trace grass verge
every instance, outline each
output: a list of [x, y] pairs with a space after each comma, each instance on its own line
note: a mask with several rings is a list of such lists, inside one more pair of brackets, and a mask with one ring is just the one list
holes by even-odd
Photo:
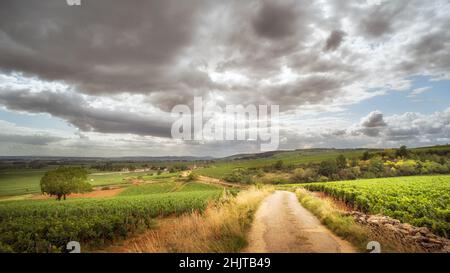
[[156, 229], [150, 230], [142, 235], [123, 243], [121, 246], [107, 250], [113, 252], [143, 252], [176, 253], [221, 253], [238, 252], [242, 249], [247, 246], [246, 234], [251, 225], [255, 211], [262, 200], [275, 189], [271, 187], [265, 187], [261, 188], [251, 188], [240, 192], [235, 196], [229, 194], [222, 197], [219, 201], [212, 204], [203, 212], [194, 212], [190, 214], [172, 218], [159, 220]]
[[328, 228], [337, 235], [350, 242], [362, 252], [367, 252], [367, 244], [371, 241], [378, 241], [382, 246], [383, 252], [392, 253], [404, 252], [408, 253], [413, 252], [417, 252], [418, 250], [412, 246], [406, 246], [397, 240], [394, 240], [382, 230], [375, 231], [366, 226], [361, 225], [355, 222], [352, 216], [344, 215], [340, 209], [329, 199], [323, 199], [315, 196], [310, 192], [303, 188], [297, 188], [295, 191], [300, 203], [307, 209], [313, 213]]
[[350, 242], [354, 245], [361, 251], [366, 251], [366, 246], [370, 239], [371, 235], [370, 231], [357, 224], [352, 217], [343, 215], [330, 201], [321, 199], [312, 195], [309, 191], [299, 188], [295, 191], [300, 203], [307, 209], [313, 213], [323, 224], [337, 235]]

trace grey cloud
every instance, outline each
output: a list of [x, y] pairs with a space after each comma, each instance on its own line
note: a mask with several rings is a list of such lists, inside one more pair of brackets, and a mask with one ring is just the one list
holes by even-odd
[[90, 107], [83, 97], [77, 94], [69, 93], [54, 93], [49, 91], [45, 91], [36, 93], [25, 90], [7, 91], [9, 90], [0, 90], [0, 103], [11, 110], [25, 111], [31, 113], [47, 113], [65, 120], [82, 131], [90, 132], [90, 131], [106, 133], [117, 133], [158, 136], [159, 137], [170, 137], [170, 133], [172, 121], [168, 118], [160, 116], [145, 116], [121, 110], [114, 110]]
[[346, 134], [346, 130], [337, 130], [332, 133], [332, 134], [336, 136], [342, 136]]
[[367, 12], [361, 14], [362, 16], [359, 26], [361, 32], [364, 35], [371, 38], [377, 38], [382, 36], [386, 34], [392, 33], [395, 29], [395, 25], [399, 20], [397, 19], [402, 19], [402, 13], [406, 15], [407, 7], [410, 3], [406, 0], [399, 0], [397, 1], [385, 1], [378, 5], [372, 5]]
[[35, 145], [42, 146], [47, 145], [51, 143], [58, 142], [64, 140], [65, 138], [58, 137], [49, 135], [37, 135], [39, 134], [34, 135], [30, 135], [8, 134], [0, 134], [0, 143], [14, 143], [18, 144]]
[[387, 134], [387, 139], [393, 141], [401, 141], [413, 139], [420, 135], [420, 129], [418, 128], [397, 128], [393, 127], [395, 128], [389, 128], [387, 131], [386, 136]]
[[[381, 86], [366, 86], [372, 81], [375, 68], [380, 74], [392, 76], [396, 82], [412, 75], [424, 75], [438, 76], [450, 72], [449, 16], [436, 16], [436, 8], [423, 1], [386, 1], [380, 6], [368, 5], [366, 1], [241, 1], [208, 1], [202, 0], [180, 1], [137, 1], [109, 1], [105, 0], [87, 1], [80, 7], [70, 7], [62, 0], [36, 1], [6, 0], [0, 2], [0, 71], [7, 73], [17, 71], [49, 81], [63, 81], [75, 92], [106, 96], [115, 93], [125, 92], [145, 94], [144, 102], [167, 111], [177, 104], [190, 104], [194, 95], [209, 96], [213, 91], [226, 98], [227, 102], [266, 103], [281, 104], [283, 109], [306, 104], [329, 104]], [[128, 129], [136, 133], [151, 133], [121, 125], [113, 127], [113, 123], [91, 109], [73, 109], [74, 114], [88, 112], [88, 122], [84, 122], [82, 117], [62, 117], [83, 130], [122, 131]], [[359, 53], [350, 42], [362, 42], [362, 49], [387, 44], [395, 34], [408, 35], [407, 41], [382, 51], [400, 53], [397, 58], [387, 61], [372, 62], [372, 56], [365, 49]], [[211, 80], [208, 71], [236, 73], [248, 78], [249, 82], [219, 84]], [[285, 66], [300, 76], [300, 80], [266, 87], [262, 82], [279, 75]], [[323, 50], [334, 51], [333, 54], [324, 54]], [[424, 29], [416, 28], [416, 20]], [[165, 135], [159, 128], [157, 135]], [[354, 92], [354, 86], [362, 86]], [[62, 110], [57, 116], [65, 116]], [[135, 124], [136, 120], [125, 123]]]
[[360, 132], [365, 135], [371, 137], [376, 137], [380, 135], [380, 134], [384, 129], [387, 125], [385, 121], [384, 120], [383, 115], [381, 112], [377, 111], [372, 111], [374, 112], [369, 113], [369, 115], [365, 117], [361, 120], [359, 132]]
[[404, 144], [409, 144], [413, 146], [420, 146], [429, 143], [435, 143], [444, 144], [450, 141], [450, 107], [445, 110], [428, 115], [408, 112], [403, 114], [390, 116], [385, 118], [381, 112], [377, 111], [372, 112], [367, 116], [362, 119], [360, 123], [354, 126], [354, 129], [348, 131], [349, 136], [357, 137], [358, 136], [377, 137], [378, 141], [385, 144], [384, 146], [398, 146]]
[[361, 123], [362, 127], [369, 128], [384, 127], [387, 125], [384, 120], [383, 115], [384, 114], [379, 111], [374, 111], [370, 113], [369, 114], [369, 115], [364, 118], [363, 118]]
[[[163, 0], [141, 1], [137, 0], [125, 1], [98, 0], [84, 2], [81, 7], [69, 7], [64, 0], [34, 1], [6, 0], [0, 2], [0, 36], [3, 40], [0, 44], [0, 68], [4, 71], [19, 71], [38, 76], [43, 79], [64, 81], [87, 93], [136, 92], [149, 93], [155, 91], [178, 89], [188, 90], [192, 84], [197, 84], [197, 80], [190, 77], [205, 77], [202, 73], [188, 66], [182, 67], [177, 65], [184, 50], [190, 46], [196, 29], [198, 15], [207, 4], [203, 1], [185, 1]], [[198, 86], [208, 86], [204, 79]]]
[[313, 75], [315, 76], [306, 77], [293, 82], [289, 84], [284, 84], [274, 87], [270, 87], [263, 91], [264, 97], [266, 100], [274, 104], [278, 103], [286, 110], [299, 105], [303, 105], [325, 103], [329, 103], [336, 97], [342, 94], [342, 88], [345, 84], [345, 80], [340, 79], [332, 76], [325, 76]]
[[[405, 58], [398, 64], [396, 68], [407, 72], [408, 73], [419, 73], [425, 70], [436, 75], [441, 75], [445, 77], [449, 77], [450, 65], [450, 53], [449, 49], [450, 45], [449, 41], [450, 39], [450, 32], [448, 31], [435, 30], [431, 32], [425, 31], [417, 35], [414, 40], [406, 46], [405, 51], [406, 58]], [[443, 23], [443, 28], [450, 29], [450, 19], [448, 19], [444, 25]]]
[[[286, 1], [230, 1], [224, 9], [226, 10], [223, 21], [228, 22], [226, 29], [216, 34], [215, 40], [222, 41], [221, 47], [224, 51], [221, 59], [218, 63], [217, 71], [224, 71], [231, 70], [241, 73], [253, 81], [259, 81], [263, 78], [273, 77], [280, 73], [284, 61], [299, 50], [304, 49], [314, 31], [313, 25], [320, 22], [319, 14], [320, 10], [317, 4], [311, 1]], [[240, 86], [233, 88], [239, 90]]]
[[253, 28], [258, 35], [265, 38], [272, 39], [281, 39], [294, 34], [296, 30], [296, 23], [298, 17], [295, 10], [297, 8], [291, 4], [280, 4], [280, 2], [268, 1], [264, 1], [255, 17], [253, 18], [252, 23]]
[[346, 34], [345, 32], [338, 30], [333, 30], [328, 38], [327, 37], [326, 44], [324, 50], [327, 51], [332, 51], [337, 49], [341, 44]]
[[405, 113], [401, 115], [396, 115], [389, 118], [389, 126], [385, 136], [390, 140], [395, 140], [402, 139], [410, 141], [415, 141], [426, 140], [431, 142], [435, 142], [439, 139], [445, 139], [450, 140], [450, 108], [447, 108], [446, 110], [429, 115], [423, 115], [415, 113]]

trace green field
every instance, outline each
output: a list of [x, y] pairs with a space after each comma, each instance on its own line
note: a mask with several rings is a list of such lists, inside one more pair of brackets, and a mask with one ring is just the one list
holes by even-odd
[[70, 199], [66, 201], [42, 200], [6, 201], [0, 205], [0, 252], [10, 251], [19, 252], [62, 252], [67, 242], [75, 240], [83, 243], [88, 246], [101, 246], [118, 238], [124, 238], [130, 234], [153, 225], [155, 217], [188, 212], [204, 209], [209, 200], [218, 198], [223, 192], [222, 188], [194, 183], [183, 184], [177, 188], [174, 182], [169, 182], [129, 187], [122, 195], [110, 198]]
[[[100, 247], [148, 228], [152, 228], [159, 216], [177, 215], [194, 211], [203, 211], [210, 201], [219, 199], [223, 202], [222, 194], [228, 195], [234, 190], [225, 190], [219, 186], [194, 182], [195, 176], [185, 176], [178, 172], [157, 174], [153, 171], [124, 173], [118, 172], [89, 173], [88, 182], [94, 186], [120, 185], [119, 195], [112, 197], [94, 198], [76, 197], [61, 202], [53, 199], [41, 200], [32, 200], [33, 195], [40, 193], [40, 179], [48, 169], [33, 170], [25, 169], [22, 170], [0, 170], [0, 252], [63, 252], [68, 241], [80, 241], [87, 249]], [[294, 184], [284, 184], [282, 188], [289, 189], [303, 187], [313, 191], [324, 192], [365, 213], [374, 214], [380, 213], [413, 225], [427, 227], [437, 234], [447, 237], [450, 231], [450, 175], [418, 176], [409, 176], [369, 179], [348, 180], [350, 176], [334, 176], [337, 174], [352, 169], [350, 163], [356, 162], [360, 172], [360, 178], [362, 171], [368, 172], [370, 164], [380, 160], [352, 160], [360, 157], [366, 150], [311, 149], [242, 156], [243, 158], [231, 157], [206, 163], [193, 171], [195, 174], [223, 179], [238, 178], [230, 181], [237, 183], [271, 184], [282, 183], [295, 183], [295, 175], [314, 171], [318, 172], [322, 164], [309, 164], [335, 160], [340, 154], [344, 154], [349, 163], [325, 177], [313, 174], [314, 181], [346, 180], [347, 181]], [[440, 153], [427, 156], [421, 161], [417, 160], [424, 154], [412, 154], [414, 163], [407, 174], [402, 173], [403, 169], [397, 166], [387, 169], [391, 172], [386, 172], [386, 162], [381, 162], [381, 167], [372, 177], [400, 175], [412, 175], [423, 174], [422, 169], [432, 170], [431, 166], [444, 166], [448, 159], [448, 146], [432, 148]], [[402, 157], [392, 159], [388, 164], [398, 164], [407, 160]], [[283, 163], [279, 169], [276, 164], [280, 159]], [[427, 148], [415, 149], [426, 152]], [[382, 152], [371, 149], [371, 153]], [[242, 178], [253, 178], [248, 182]]]
[[386, 178], [333, 182], [321, 183], [299, 184], [309, 190], [324, 192], [345, 202], [364, 212], [372, 214], [380, 213], [384, 215], [390, 216], [404, 222], [417, 226], [424, 226], [443, 236], [448, 236], [450, 233], [450, 175], [438, 175], [436, 176], [421, 176]]
[[[155, 176], [150, 172], [133, 172], [127, 173], [114, 172], [110, 173], [96, 173], [90, 174], [88, 178], [88, 182], [94, 186], [99, 186], [114, 185], [118, 184], [127, 183], [129, 179], [139, 179], [148, 180], [152, 177], [157, 177], [155, 174]], [[158, 178], [165, 178], [167, 177], [162, 175]], [[175, 174], [171, 174], [172, 176]]]
[[248, 160], [218, 161], [206, 168], [200, 168], [194, 171], [197, 174], [221, 179], [230, 174], [236, 169], [241, 168], [247, 169], [248, 168], [259, 168], [272, 165], [281, 159], [286, 165], [296, 165], [312, 163], [317, 163], [325, 160], [334, 159], [339, 155], [343, 154], [348, 158], [360, 157], [364, 150], [343, 150], [325, 149], [323, 150], [317, 149], [315, 150], [311, 150], [293, 151], [277, 153], [275, 155], [268, 157], [252, 159]]
[[0, 196], [9, 196], [25, 194], [36, 193], [40, 193], [40, 187], [39, 183], [41, 178], [47, 170], [13, 170], [9, 171], [4, 171], [0, 172]]
[[[16, 170], [0, 171], [0, 197], [5, 196], [11, 196], [40, 193], [40, 179], [48, 169], [42, 170], [32, 170], [27, 169], [23, 170]], [[177, 176], [177, 173], [164, 173], [160, 175], [153, 174], [152, 172], [139, 172], [123, 173], [117, 172], [115, 173], [94, 173], [89, 175], [88, 182], [94, 186], [101, 186], [114, 185], [126, 183], [128, 179], [136, 178], [140, 178], [144, 180], [159, 180]]]

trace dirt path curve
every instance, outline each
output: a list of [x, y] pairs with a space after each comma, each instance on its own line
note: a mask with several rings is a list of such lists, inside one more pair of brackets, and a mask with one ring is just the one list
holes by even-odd
[[214, 178], [205, 176], [198, 176], [198, 182], [200, 182], [210, 184], [215, 184], [227, 187], [238, 188], [245, 188], [245, 186], [237, 183], [230, 183], [223, 181], [219, 179]]
[[277, 191], [264, 200], [256, 213], [254, 222], [249, 235], [249, 245], [244, 252], [253, 252], [258, 253], [265, 252], [288, 253], [317, 253], [356, 252], [356, 249], [349, 243], [341, 239], [335, 235], [324, 226], [320, 222], [314, 215], [300, 205], [295, 194], [291, 192], [281, 191]]

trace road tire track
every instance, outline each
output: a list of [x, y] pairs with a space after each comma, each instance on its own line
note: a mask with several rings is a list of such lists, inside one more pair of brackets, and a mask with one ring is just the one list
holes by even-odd
[[261, 253], [347, 253], [356, 252], [356, 248], [352, 246], [349, 242], [343, 240], [335, 235], [323, 225], [320, 222], [313, 214], [300, 205], [296, 196], [294, 193], [285, 191], [277, 191], [264, 200], [255, 215], [254, 221], [248, 237], [249, 245], [244, 252]]

